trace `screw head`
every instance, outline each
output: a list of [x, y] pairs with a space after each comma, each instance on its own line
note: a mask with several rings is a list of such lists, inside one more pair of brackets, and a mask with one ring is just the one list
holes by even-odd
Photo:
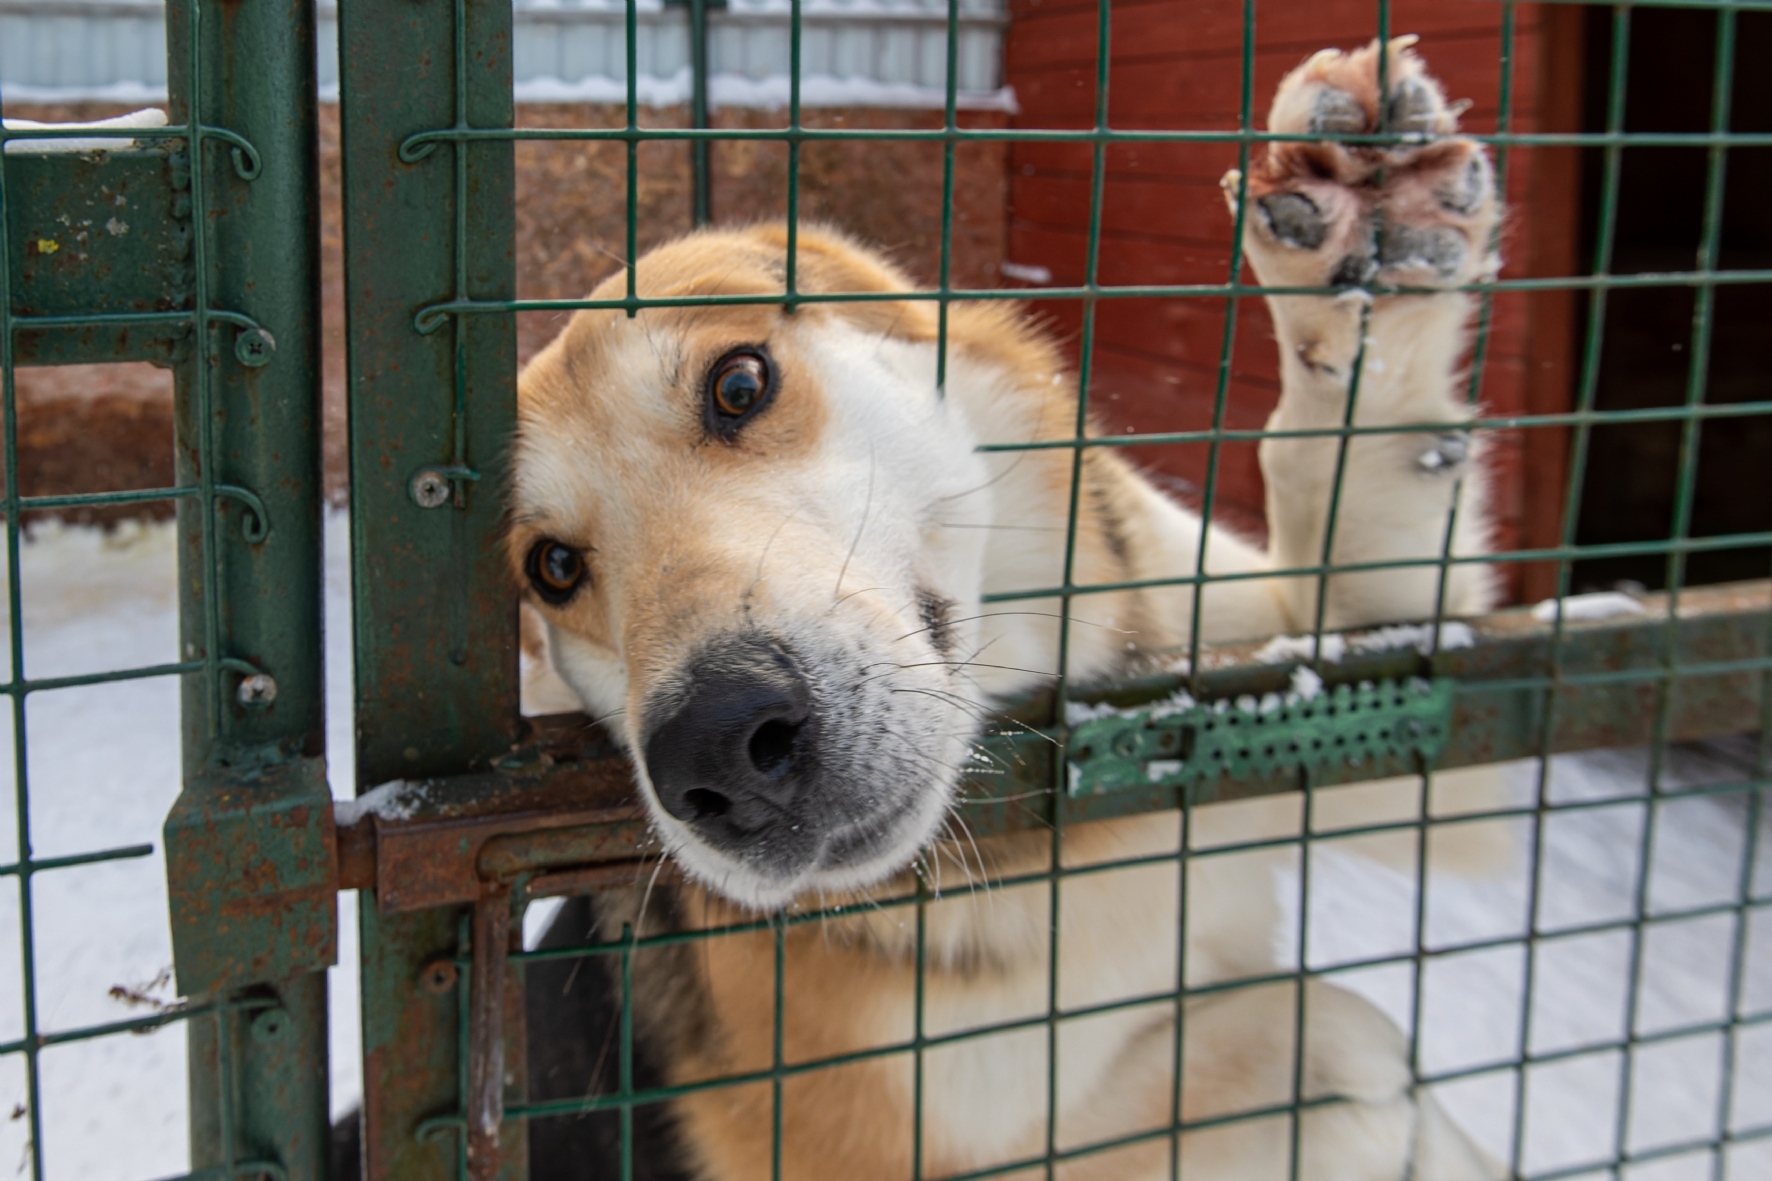
[[271, 333], [263, 328], [244, 329], [236, 335], [234, 346], [236, 357], [243, 365], [254, 368], [263, 367], [269, 363], [276, 350], [276, 343]]
[[445, 994], [454, 987], [459, 977], [459, 971], [455, 964], [447, 960], [438, 959], [426, 964], [421, 970], [419, 978], [420, 985], [425, 991], [437, 995]]
[[409, 486], [409, 493], [416, 504], [425, 509], [439, 508], [450, 501], [452, 494], [451, 483], [443, 473], [434, 468], [424, 468], [413, 476]]
[[262, 706], [271, 704], [277, 698], [278, 688], [276, 681], [267, 674], [259, 673], [243, 678], [238, 689], [238, 700], [244, 706]]

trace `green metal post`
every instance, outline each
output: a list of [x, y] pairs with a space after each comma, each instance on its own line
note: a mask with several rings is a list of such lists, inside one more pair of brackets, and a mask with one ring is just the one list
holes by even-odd
[[[350, 387], [358, 777], [361, 784], [482, 767], [508, 750], [517, 733], [514, 605], [500, 555], [502, 462], [514, 423], [516, 350], [513, 318], [441, 317], [415, 326], [419, 309], [447, 299], [508, 298], [514, 290], [512, 147], [508, 140], [401, 152], [405, 137], [437, 126], [511, 126], [510, 5], [473, 0], [462, 4], [401, 9], [396, 17], [370, 5], [346, 5], [340, 16], [347, 312]], [[451, 9], [459, 9], [466, 25], [456, 32]]]
[[[501, 557], [503, 458], [514, 426], [516, 348], [513, 318], [440, 317], [417, 324], [419, 309], [444, 301], [514, 295], [513, 152], [509, 140], [402, 149], [408, 136], [437, 127], [511, 127], [511, 6], [494, 0], [456, 0], [426, 6], [344, 5], [340, 16], [348, 354], [350, 385], [358, 790], [392, 779], [483, 769], [508, 751], [518, 732], [515, 607]], [[465, 979], [448, 995], [427, 994], [416, 985], [427, 963], [456, 953], [464, 911], [454, 908], [386, 916], [367, 891], [361, 898], [365, 1078], [364, 1153], [368, 1177], [460, 1176], [467, 1167], [458, 1133], [425, 1122], [456, 1109], [466, 1069], [456, 1052], [466, 1025], [457, 1009]], [[507, 1171], [527, 1161], [522, 1127], [510, 1126], [500, 1146]]]
[[164, 827], [179, 991], [213, 1003], [217, 1012], [194, 1023], [190, 1043], [192, 1158], [196, 1167], [251, 1172], [252, 1162], [274, 1162], [288, 1178], [323, 1178], [328, 1140], [325, 969], [336, 957], [336, 871], [324, 757], [321, 631], [317, 139], [313, 0], [238, 8], [202, 0], [180, 0], [167, 11], [172, 121], [186, 124], [194, 326], [176, 373], [177, 482], [197, 492], [179, 501], [182, 656], [201, 665], [184, 677], [182, 706], [185, 786]]

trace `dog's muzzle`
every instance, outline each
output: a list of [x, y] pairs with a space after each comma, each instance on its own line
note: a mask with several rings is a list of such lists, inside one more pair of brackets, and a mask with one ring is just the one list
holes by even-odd
[[688, 689], [662, 709], [644, 744], [647, 771], [661, 807], [710, 845], [751, 862], [768, 857], [782, 869], [796, 868], [819, 845], [817, 818], [806, 814], [818, 775], [817, 728], [812, 688], [786, 650], [768, 639], [746, 637], [726, 640], [699, 653], [682, 672]]

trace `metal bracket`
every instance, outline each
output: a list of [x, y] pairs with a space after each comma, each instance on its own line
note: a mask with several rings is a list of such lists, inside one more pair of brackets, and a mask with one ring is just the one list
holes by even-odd
[[1341, 684], [1308, 698], [1292, 694], [1197, 703], [1183, 694], [1141, 709], [1118, 711], [1081, 721], [1072, 729], [1069, 747], [1068, 792], [1072, 798], [1131, 788], [1185, 785], [1216, 776], [1265, 777], [1337, 764], [1356, 766], [1370, 759], [1413, 755], [1431, 762], [1448, 742], [1455, 683], [1451, 678], [1411, 679]]
[[228, 989], [325, 970], [336, 958], [337, 843], [323, 760], [308, 758], [268, 765], [230, 780], [217, 777], [188, 781], [164, 825], [173, 950], [181, 995], [218, 994]]
[[153, 148], [85, 153], [7, 154], [0, 163], [5, 172], [9, 291], [16, 328], [15, 361], [27, 365], [131, 361], [170, 363], [178, 357], [180, 341], [190, 333], [194, 272], [188, 161], [182, 153]]

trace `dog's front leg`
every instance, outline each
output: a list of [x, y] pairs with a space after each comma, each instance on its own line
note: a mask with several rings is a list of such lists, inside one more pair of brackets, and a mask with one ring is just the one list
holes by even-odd
[[[1331, 577], [1320, 617], [1328, 629], [1434, 615], [1440, 594], [1439, 565], [1381, 565], [1435, 560], [1447, 549], [1463, 557], [1482, 553], [1488, 540], [1485, 472], [1466, 424], [1470, 415], [1458, 373], [1475, 299], [1457, 289], [1374, 297], [1368, 287], [1455, 288], [1494, 273], [1491, 239], [1498, 214], [1492, 171], [1481, 144], [1454, 136], [1455, 117], [1403, 37], [1389, 47], [1389, 95], [1379, 96], [1377, 47], [1352, 53], [1320, 52], [1283, 81], [1269, 116], [1270, 130], [1305, 134], [1372, 133], [1384, 129], [1412, 135], [1411, 142], [1384, 148], [1297, 142], [1274, 142], [1248, 178], [1244, 246], [1255, 274], [1266, 287], [1343, 287], [1343, 295], [1269, 295], [1280, 352], [1283, 393], [1268, 430], [1317, 433], [1266, 439], [1261, 446], [1272, 560], [1278, 569], [1374, 564], [1374, 569]], [[1492, 601], [1491, 576], [1484, 565], [1453, 565], [1446, 581], [1444, 609], [1452, 615], [1481, 611]], [[1318, 622], [1318, 577], [1286, 579], [1281, 592], [1294, 629], [1308, 630]], [[1223, 182], [1232, 209], [1244, 181], [1233, 171]], [[1398, 425], [1403, 431], [1342, 435], [1348, 424], [1360, 431]]]

